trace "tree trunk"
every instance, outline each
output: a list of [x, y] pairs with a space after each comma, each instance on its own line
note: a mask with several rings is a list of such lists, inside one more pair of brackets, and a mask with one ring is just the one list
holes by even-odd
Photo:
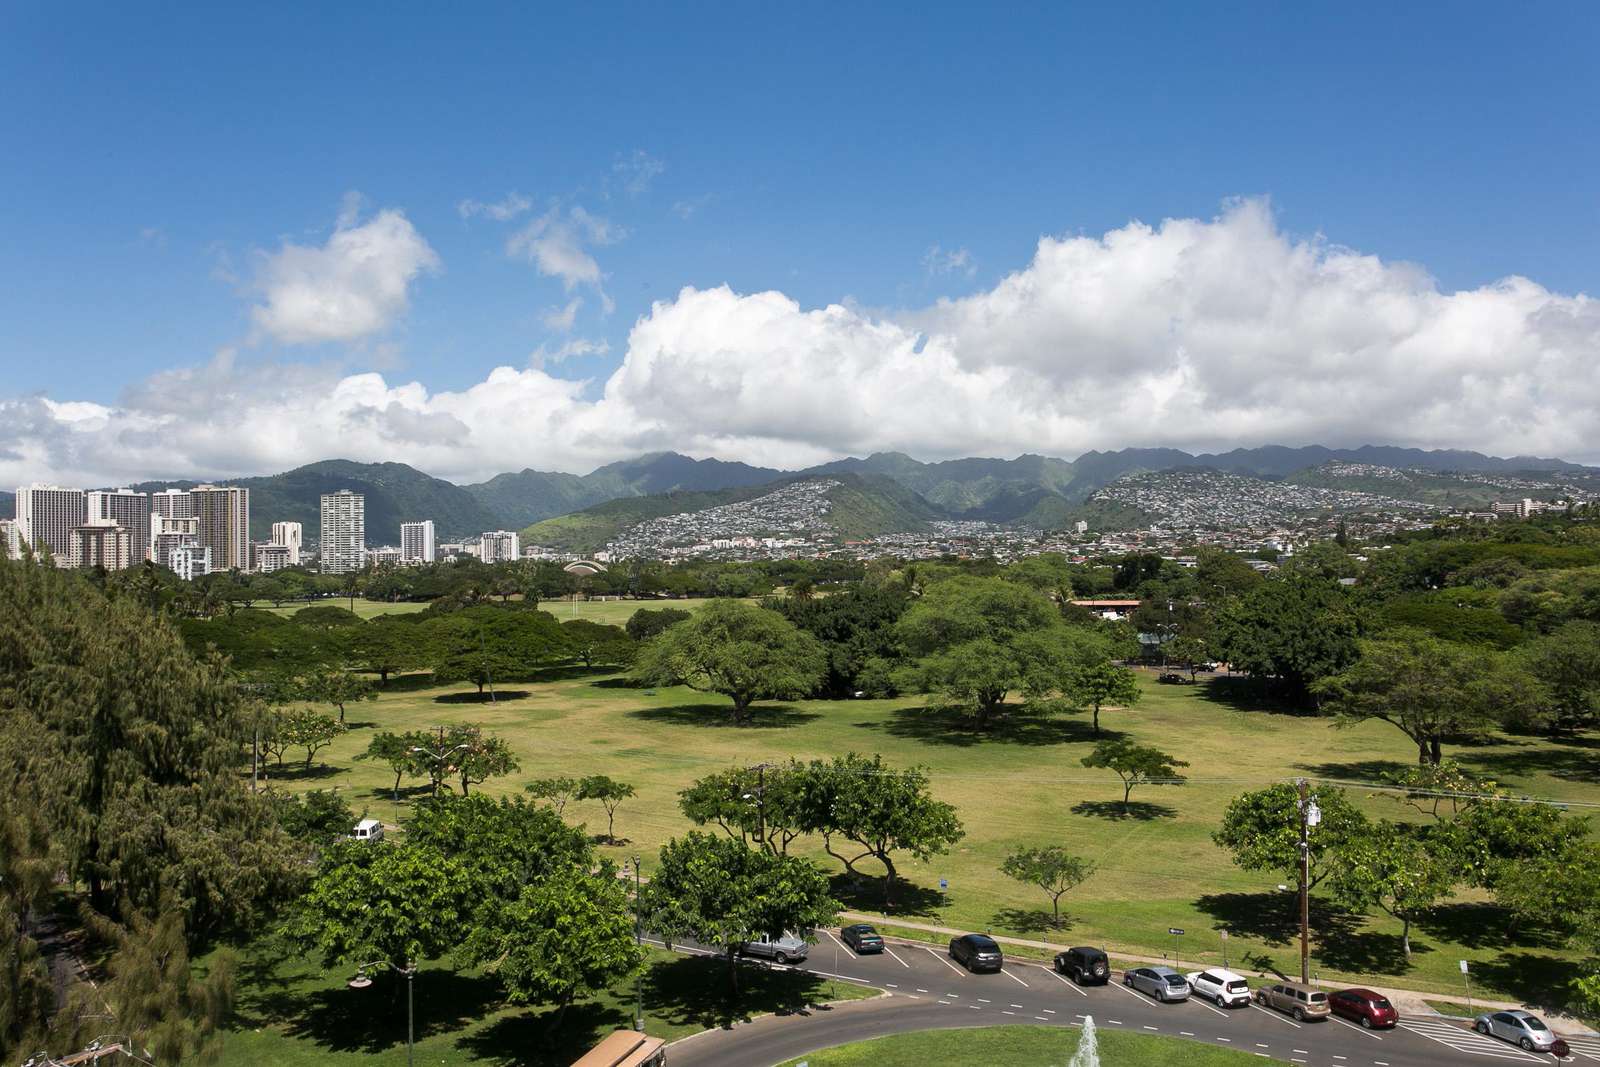
[[1093, 735], [1098, 737], [1100, 733], [1099, 719], [1100, 709], [1100, 703], [1096, 701], [1093, 708]]
[[731, 696], [733, 701], [732, 721], [736, 724], [743, 724], [747, 719], [748, 710], [752, 697], [740, 694], [736, 694]]
[[390, 669], [387, 667], [379, 667], [378, 672], [380, 675], [380, 685], [385, 686], [387, 685]]
[[1052, 900], [1053, 906], [1053, 926], [1060, 927], [1059, 898], [1059, 894], [1053, 896]]
[[402, 779], [403, 769], [396, 769], [396, 776], [392, 792], [395, 800], [398, 801], [398, 789]]
[[477, 692], [480, 699], [483, 694], [485, 683], [481, 680], [476, 682], [477, 686]]
[[339, 721], [342, 725], [345, 721], [345, 707], [343, 703], [339, 703], [337, 706], [339, 710]]
[[1409, 940], [1409, 930], [1411, 923], [1410, 917], [1402, 918], [1403, 929], [1402, 930], [1402, 939], [1405, 956], [1409, 959], [1412, 954], [1411, 944]]
[[608, 824], [607, 841], [612, 844], [615, 844], [614, 829], [614, 810], [607, 808], [608, 818]]
[[886, 871], [884, 901], [886, 908], [893, 903], [894, 890], [897, 877], [897, 872], [888, 852], [879, 852], [878, 857], [885, 867]]
[[1125, 790], [1123, 804], [1124, 811], [1128, 806], [1133, 784], [1130, 780], [1125, 780]]
[[1442, 760], [1441, 744], [1440, 739], [1436, 736], [1430, 740], [1430, 761], [1431, 765], [1438, 766]]
[[469, 779], [466, 771], [463, 771], [461, 777], [461, 782], [462, 796], [464, 797], [468, 795], [469, 787]]
[[736, 946], [731, 944], [726, 947], [726, 954], [731, 990], [736, 998], [739, 989], [738, 980]]
[[1417, 739], [1418, 751], [1418, 763], [1421, 767], [1430, 765], [1430, 751], [1426, 739]]

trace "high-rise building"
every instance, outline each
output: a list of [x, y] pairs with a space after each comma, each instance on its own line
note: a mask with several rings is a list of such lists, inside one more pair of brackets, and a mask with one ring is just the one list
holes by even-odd
[[210, 567], [214, 570], [248, 570], [252, 564], [249, 547], [249, 489], [235, 487], [200, 485], [190, 491], [194, 518], [198, 519], [196, 536], [200, 545], [210, 549]]
[[[133, 565], [135, 540], [130, 530], [107, 518], [92, 518], [71, 532], [71, 565], [80, 568], [101, 567], [108, 571], [125, 569]], [[139, 557], [143, 559], [143, 548], [141, 544]]]
[[15, 514], [22, 542], [36, 553], [46, 548], [53, 557], [57, 566], [69, 566], [72, 547], [72, 531], [84, 523], [86, 516], [85, 496], [81, 490], [35, 483], [17, 489], [15, 497]]
[[0, 558], [16, 559], [21, 557], [23, 541], [19, 524], [13, 519], [0, 519]]
[[299, 566], [303, 540], [302, 524], [293, 521], [274, 522], [271, 528], [271, 544], [284, 546], [289, 549], [289, 566]]
[[502, 530], [483, 533], [479, 539], [480, 559], [485, 563], [491, 563], [517, 560], [520, 554], [520, 538], [518, 533]]
[[401, 562], [407, 564], [435, 563], [436, 559], [435, 526], [433, 520], [423, 520], [401, 524]]
[[365, 564], [364, 496], [346, 489], [321, 495], [319, 557], [321, 573], [335, 574], [361, 570]]
[[171, 489], [150, 493], [151, 514], [172, 518], [190, 518], [194, 517], [193, 502], [189, 491], [177, 489]]
[[211, 573], [212, 569], [212, 555], [210, 547], [191, 542], [172, 548], [168, 554], [167, 565], [181, 580], [191, 581], [195, 578]]
[[152, 530], [150, 558], [163, 566], [168, 565], [171, 549], [184, 545], [198, 545], [198, 519], [192, 517], [170, 518], [154, 513], [151, 518]]
[[135, 560], [147, 559], [151, 540], [151, 501], [149, 495], [128, 489], [90, 491], [86, 495], [86, 522], [93, 523], [100, 521], [111, 521], [129, 531], [133, 540]]
[[380, 546], [365, 550], [366, 565], [373, 569], [389, 566], [399, 566], [402, 562], [402, 550], [397, 546]]

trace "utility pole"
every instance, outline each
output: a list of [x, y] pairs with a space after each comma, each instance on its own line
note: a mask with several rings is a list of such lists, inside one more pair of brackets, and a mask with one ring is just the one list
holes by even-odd
[[1309, 780], [1302, 778], [1298, 780], [1300, 828], [1300, 934], [1301, 980], [1302, 984], [1309, 984], [1310, 979], [1309, 964], [1309, 829], [1320, 821], [1320, 813], [1310, 798]]
[[[636, 946], [642, 949], [642, 911], [640, 905], [640, 857], [636, 855], [632, 857], [635, 884], [634, 904], [636, 916]], [[636, 973], [636, 997], [635, 1030], [641, 1033], [644, 1029], [642, 1015], [642, 969]]]

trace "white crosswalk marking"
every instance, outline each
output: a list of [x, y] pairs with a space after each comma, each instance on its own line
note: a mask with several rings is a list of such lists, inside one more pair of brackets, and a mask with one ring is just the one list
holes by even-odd
[[1526, 1053], [1512, 1045], [1471, 1031], [1441, 1020], [1419, 1019], [1408, 1019], [1400, 1023], [1400, 1027], [1460, 1052], [1499, 1059], [1541, 1062], [1547, 1059]]

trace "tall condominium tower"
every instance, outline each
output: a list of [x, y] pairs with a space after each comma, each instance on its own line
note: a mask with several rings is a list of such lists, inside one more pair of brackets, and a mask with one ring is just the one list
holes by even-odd
[[[129, 529], [108, 518], [90, 518], [87, 522], [72, 531], [71, 566], [83, 568], [101, 567], [108, 571], [121, 570], [132, 566], [135, 560], [135, 541]], [[139, 545], [138, 551], [142, 559], [143, 545]]]
[[480, 558], [486, 563], [513, 561], [520, 557], [520, 538], [518, 533], [504, 530], [483, 533], [480, 538]]
[[150, 493], [151, 513], [170, 518], [194, 518], [193, 504], [189, 490], [170, 489]]
[[436, 558], [435, 526], [433, 520], [424, 520], [401, 524], [401, 562], [405, 564], [434, 563]]
[[285, 546], [289, 550], [287, 566], [299, 566], [303, 541], [302, 523], [291, 521], [274, 522], [271, 528], [271, 544]]
[[348, 490], [321, 495], [319, 556], [321, 572], [335, 574], [361, 570], [365, 563], [364, 495]]
[[249, 489], [201, 485], [190, 491], [194, 518], [198, 519], [196, 534], [199, 544], [210, 549], [210, 565], [212, 570], [249, 570], [252, 564], [249, 537]]
[[127, 488], [107, 491], [91, 491], [86, 494], [86, 516], [89, 523], [109, 521], [128, 530], [132, 540], [135, 561], [146, 559], [152, 539], [151, 528], [151, 501], [148, 495]]
[[15, 515], [22, 543], [37, 553], [41, 548], [48, 549], [57, 566], [69, 566], [72, 549], [72, 531], [83, 525], [86, 517], [85, 495], [81, 490], [35, 483], [17, 488], [15, 498]]

